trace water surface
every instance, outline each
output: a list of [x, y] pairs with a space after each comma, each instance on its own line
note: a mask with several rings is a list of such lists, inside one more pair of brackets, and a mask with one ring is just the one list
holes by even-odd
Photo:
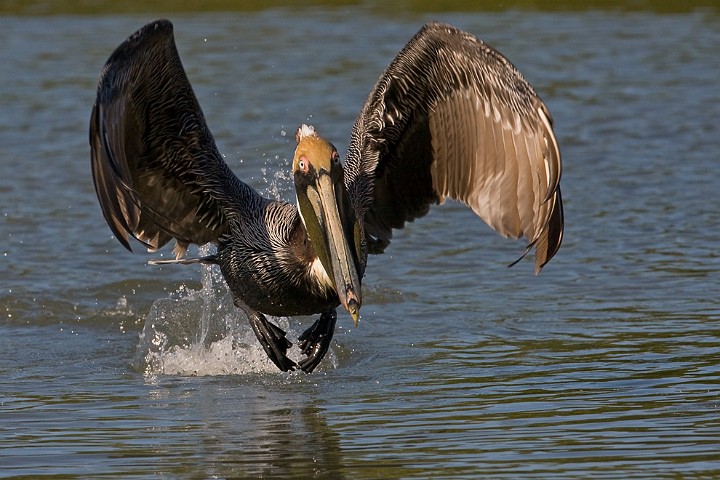
[[[219, 275], [192, 267], [152, 267], [141, 248], [132, 256], [111, 236], [97, 204], [90, 177], [87, 127], [99, 70], [117, 44], [156, 14], [5, 16], [0, 21], [0, 476], [180, 477], [397, 478], [547, 478], [720, 477], [720, 325], [718, 231], [719, 224], [720, 79], [720, 15], [710, 7], [673, 12], [609, 10], [454, 12], [398, 11], [352, 5], [348, 6], [171, 15], [181, 56], [221, 151], [240, 177], [268, 195], [294, 198], [288, 171], [296, 126], [310, 121], [343, 151], [354, 118], [382, 68], [427, 19], [446, 20], [477, 35], [503, 51], [537, 88], [553, 113], [564, 159], [565, 241], [557, 257], [535, 278], [531, 261], [505, 268], [523, 252], [523, 244], [500, 239], [462, 206], [448, 203], [398, 233], [385, 256], [370, 258], [360, 327], [342, 313], [333, 348], [318, 372], [311, 375], [278, 373], [264, 358], [241, 314], [231, 306]], [[312, 318], [278, 319], [295, 339]]]

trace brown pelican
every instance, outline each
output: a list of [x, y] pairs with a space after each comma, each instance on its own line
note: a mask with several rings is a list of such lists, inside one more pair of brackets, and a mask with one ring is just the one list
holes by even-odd
[[[310, 373], [326, 354], [335, 328], [337, 306], [342, 305], [357, 324], [362, 303], [361, 283], [369, 253], [381, 253], [390, 242], [393, 230], [427, 213], [430, 206], [451, 198], [468, 206], [490, 226], [505, 237], [526, 237], [529, 243], [524, 255], [534, 247], [536, 274], [556, 254], [564, 229], [560, 188], [561, 162], [550, 113], [531, 85], [504, 56], [475, 37], [444, 23], [428, 23], [410, 40], [377, 81], [354, 124], [344, 165], [335, 147], [309, 126], [301, 125], [296, 134], [297, 145], [292, 164], [298, 206], [265, 198], [234, 175], [219, 153], [181, 63], [170, 22], [162, 19], [142, 27], [115, 50], [102, 70], [89, 126], [93, 179], [104, 217], [118, 240], [130, 250], [129, 235], [154, 252], [175, 238], [175, 262], [218, 264], [237, 304], [244, 312], [269, 358], [284, 372], [297, 367]], [[305, 358], [297, 365], [285, 355], [291, 345], [283, 331], [264, 317], [319, 314], [319, 319], [298, 338]], [[197, 259], [181, 259], [189, 244], [216, 243], [218, 253]]]

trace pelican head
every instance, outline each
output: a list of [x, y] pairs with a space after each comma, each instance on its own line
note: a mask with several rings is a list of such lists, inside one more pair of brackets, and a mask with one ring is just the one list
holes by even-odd
[[361, 304], [361, 288], [359, 276], [358, 242], [354, 241], [359, 228], [343, 182], [343, 170], [337, 150], [331, 143], [319, 136], [311, 126], [301, 125], [296, 134], [297, 146], [293, 161], [293, 172], [299, 212], [308, 234], [311, 243], [324, 270], [319, 276], [321, 281], [329, 284], [337, 292], [340, 302], [349, 313], [357, 326]]

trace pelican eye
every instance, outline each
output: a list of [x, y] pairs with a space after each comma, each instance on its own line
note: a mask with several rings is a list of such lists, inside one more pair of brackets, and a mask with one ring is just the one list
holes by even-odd
[[305, 173], [307, 173], [308, 169], [308, 161], [306, 157], [305, 156], [301, 156], [298, 161], [298, 166], [301, 171]]
[[333, 165], [334, 164], [338, 164], [340, 160], [340, 159], [339, 155], [337, 151], [333, 151], [332, 156]]

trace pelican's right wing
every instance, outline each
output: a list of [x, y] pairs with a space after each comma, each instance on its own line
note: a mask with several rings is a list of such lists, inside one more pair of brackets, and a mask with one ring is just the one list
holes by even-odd
[[183, 254], [189, 243], [202, 244], [216, 240], [226, 230], [229, 212], [238, 210], [232, 206], [257, 195], [254, 190], [239, 180], [225, 163], [218, 151], [182, 65], [174, 41], [172, 23], [160, 19], [143, 27], [121, 44], [110, 57], [102, 71], [90, 123], [90, 140], [93, 180], [105, 219], [118, 240], [129, 250], [128, 236], [132, 236], [154, 251], [175, 237], [177, 243], [175, 253], [178, 258]]
[[536, 247], [536, 272], [551, 259], [558, 249], [563, 235], [563, 215], [560, 189], [561, 159], [549, 112], [532, 87], [504, 56], [473, 36], [446, 24], [430, 23], [423, 27], [390, 64], [370, 94], [353, 128], [346, 163], [346, 185], [357, 212], [365, 221], [365, 231], [371, 251], [381, 251], [390, 241], [393, 230], [427, 213], [430, 205], [450, 198], [466, 204], [491, 227], [506, 237], [527, 237], [529, 248]]

